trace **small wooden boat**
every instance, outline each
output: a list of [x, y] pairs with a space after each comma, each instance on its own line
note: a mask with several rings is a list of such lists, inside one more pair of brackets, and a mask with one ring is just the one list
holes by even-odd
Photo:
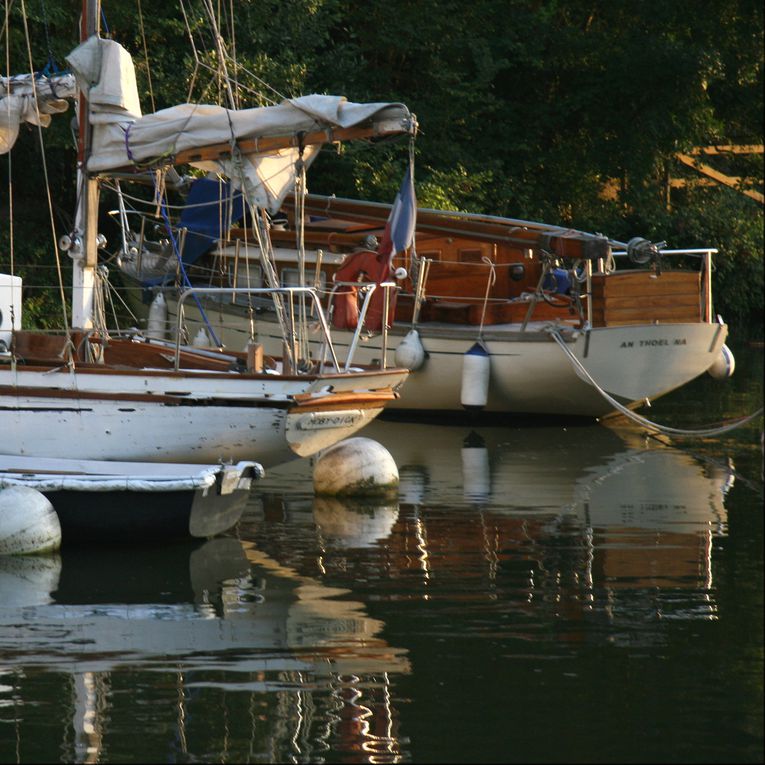
[[201, 464], [127, 462], [10, 456], [0, 456], [0, 489], [21, 485], [40, 491], [48, 498], [60, 520], [63, 544], [87, 540], [144, 541], [186, 537], [207, 538], [228, 530], [238, 522], [246, 504], [253, 481], [263, 476], [264, 470], [257, 462], [245, 461], [234, 464]]

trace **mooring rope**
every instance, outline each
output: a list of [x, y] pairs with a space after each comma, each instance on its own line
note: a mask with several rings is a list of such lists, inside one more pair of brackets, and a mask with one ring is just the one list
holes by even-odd
[[759, 409], [752, 414], [738, 419], [725, 425], [714, 428], [710, 427], [694, 430], [673, 428], [655, 423], [629, 409], [617, 401], [599, 386], [579, 360], [567, 346], [558, 329], [551, 326], [548, 331], [570, 360], [572, 364], [597, 391], [616, 409], [639, 425], [666, 435], [681, 436], [694, 436], [699, 437], [720, 435], [743, 425], [762, 415], [763, 408]]

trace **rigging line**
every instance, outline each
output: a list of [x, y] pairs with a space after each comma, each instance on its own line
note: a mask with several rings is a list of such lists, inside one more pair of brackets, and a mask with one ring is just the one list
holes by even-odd
[[225, 87], [228, 95], [229, 105], [230, 109], [237, 109], [237, 104], [231, 84], [226, 65], [227, 52], [226, 53], [223, 39], [220, 34], [217, 21], [216, 20], [211, 0], [202, 0], [203, 5], [207, 13], [209, 22], [212, 29], [213, 38], [218, 58], [218, 70], [219, 88], [221, 85], [221, 79]]
[[647, 433], [645, 438], [651, 438], [663, 446], [671, 448], [682, 448], [683, 452], [689, 455], [697, 461], [718, 469], [723, 469], [729, 472], [730, 476], [746, 485], [750, 490], [757, 494], [762, 495], [763, 487], [761, 483], [758, 484], [740, 473], [733, 465], [731, 460], [730, 464], [725, 464], [718, 460], [704, 455], [690, 449], [684, 445], [680, 447], [676, 444], [661, 439], [662, 433]]
[[[233, 58], [232, 62], [237, 73], [236, 79], [234, 80], [237, 90], [244, 89], [254, 95], [260, 96], [262, 100], [274, 104], [278, 101], [269, 98], [261, 91], [242, 85], [239, 80], [239, 72], [246, 74], [254, 79], [263, 86], [272, 91], [281, 101], [286, 98], [283, 94], [256, 74], [239, 63]], [[207, 69], [215, 73], [215, 69], [201, 59], [191, 28], [185, 6], [184, 1], [180, 0], [180, 6], [184, 17], [184, 21], [188, 37], [191, 44], [195, 62], [195, 68], [190, 81], [187, 100], [191, 102], [191, 94], [196, 82], [198, 70], [201, 68]]]
[[232, 52], [231, 55], [233, 65], [234, 77], [234, 91], [237, 95], [238, 99], [239, 88], [238, 77], [238, 66], [236, 54], [236, 48], [235, 21], [233, 0], [230, 0], [229, 5], [229, 22]]
[[[16, 1], [17, 0], [6, 0], [5, 5], [5, 10], [4, 23], [2, 31], [2, 36], [6, 36], [8, 43], [8, 47], [6, 52], [8, 53], [10, 44], [9, 39], [9, 17], [10, 11], [13, 7]], [[9, 78], [10, 76], [10, 70], [9, 72]]]
[[46, 9], [44, 0], [40, 0], [41, 11], [43, 18], [43, 26], [44, 30], [48, 55], [48, 61], [46, 65], [45, 72], [49, 72], [51, 68], [55, 71], [58, 70], [52, 50], [49, 33], [49, 27]]
[[[307, 192], [306, 183], [306, 171], [305, 162], [303, 158], [304, 148], [301, 133], [300, 136], [299, 157], [295, 164], [296, 171], [294, 185], [295, 211], [295, 220], [299, 283], [302, 287], [306, 285], [305, 270], [305, 214], [304, 205]], [[305, 295], [300, 295], [300, 331], [299, 336], [300, 354], [306, 361], [310, 356], [306, 309], [306, 300]]]
[[[271, 91], [281, 100], [286, 100], [287, 97], [274, 87], [243, 65], [239, 64], [238, 69], [251, 77], [263, 86]], [[272, 104], [276, 104], [277, 101], [269, 98], [261, 92], [238, 83], [238, 87], [243, 88], [251, 93], [260, 95], [263, 100]]]
[[[35, 78], [31, 79], [35, 107], [43, 171], [45, 180], [46, 192], [55, 257], [64, 326], [67, 339], [67, 343], [70, 348], [72, 343], [68, 319], [67, 315], [60, 256], [56, 234], [52, 199], [42, 129], [42, 123], [37, 96], [37, 90]], [[21, 7], [30, 71], [34, 72], [25, 1], [21, 0]], [[68, 364], [72, 364], [71, 353]]]
[[150, 100], [152, 109], [152, 113], [156, 111], [151, 75], [151, 69], [148, 54], [142, 9], [142, 0], [137, 0], [140, 30], [143, 47], [146, 66]]
[[[187, 274], [176, 238], [173, 233], [170, 220], [164, 206], [163, 199], [159, 200], [159, 209], [164, 222], [172, 244], [174, 253], [177, 259], [184, 283], [187, 287], [192, 288], [193, 286]], [[210, 323], [197, 295], [193, 292], [192, 296], [203, 320], [207, 327], [216, 346], [221, 349], [222, 345]]]
[[597, 391], [615, 408], [623, 414], [637, 423], [652, 430], [668, 435], [681, 436], [710, 436], [719, 435], [741, 426], [755, 419], [763, 413], [763, 407], [753, 413], [716, 428], [709, 427], [695, 430], [673, 428], [655, 423], [625, 407], [608, 394], [604, 389], [599, 386], [579, 360], [567, 346], [556, 327], [549, 327], [548, 331], [554, 340], [562, 349], [574, 366]]
[[112, 307], [112, 311], [115, 320], [115, 324], [118, 328], [118, 333], [122, 333], [119, 327], [119, 321], [116, 314], [116, 309], [114, 306], [114, 297], [116, 297], [122, 305], [136, 325], [138, 327], [139, 321], [135, 314], [130, 307], [122, 297], [119, 292], [111, 283], [107, 277], [105, 281], [108, 290], [109, 300]]
[[490, 268], [489, 276], [487, 282], [484, 298], [478, 337], [482, 340], [484, 327], [486, 310], [489, 300], [489, 294], [496, 281], [496, 273], [494, 268], [494, 264], [487, 256], [482, 256], [482, 261], [487, 264]]
[[[238, 90], [243, 90], [255, 96], [259, 97], [268, 104], [273, 105], [277, 104], [278, 100], [265, 96], [261, 91], [243, 84], [237, 78], [233, 80]], [[249, 75], [263, 86], [268, 88], [278, 95], [281, 101], [287, 97], [281, 95], [278, 91], [245, 67], [241, 65], [237, 64], [239, 70], [244, 73]], [[198, 67], [213, 72], [214, 76], [217, 76], [218, 70], [203, 61], [198, 61]]]
[[183, 0], [180, 0], [180, 6], [184, 19], [184, 21], [194, 57], [195, 65], [190, 81], [189, 88], [187, 92], [187, 101], [191, 101], [191, 95], [196, 82], [200, 61], [198, 53], [191, 29]]

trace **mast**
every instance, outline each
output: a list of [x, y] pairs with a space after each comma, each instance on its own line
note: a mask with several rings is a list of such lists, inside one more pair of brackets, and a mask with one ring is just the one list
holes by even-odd
[[[79, 123], [78, 140], [77, 203], [75, 221], [76, 243], [68, 250], [73, 262], [72, 291], [72, 327], [86, 330], [93, 327], [94, 290], [98, 248], [97, 243], [99, 192], [98, 181], [87, 174], [86, 167], [87, 159], [90, 155], [92, 131], [89, 119], [89, 106], [85, 95], [80, 92], [78, 116]], [[83, 0], [81, 24], [81, 43], [99, 32], [99, 22], [100, 0]]]

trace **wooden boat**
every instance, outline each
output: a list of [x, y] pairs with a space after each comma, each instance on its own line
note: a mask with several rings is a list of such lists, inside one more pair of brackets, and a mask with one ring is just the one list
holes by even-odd
[[[305, 169], [323, 143], [361, 137], [407, 135], [415, 126], [407, 108], [399, 104], [355, 104], [334, 96], [309, 96], [270, 107], [236, 110], [204, 105], [184, 104], [142, 117], [132, 59], [117, 42], [98, 37], [98, 2], [90, 0], [83, 5], [83, 42], [67, 57], [78, 84], [80, 99], [79, 118], [78, 207], [73, 230], [58, 238], [59, 245], [73, 260], [72, 317], [58, 335], [21, 330], [21, 281], [14, 275], [1, 279], [4, 353], [0, 354], [0, 427], [5, 435], [3, 450], [8, 454], [95, 459], [215, 463], [225, 461], [254, 460], [268, 466], [296, 456], [308, 456], [356, 432], [394, 400], [409, 370], [390, 368], [341, 370], [316, 296], [309, 287], [284, 290], [273, 284], [258, 296], [272, 302], [285, 340], [275, 357], [263, 358], [252, 344], [247, 350], [199, 349], [179, 342], [171, 346], [109, 329], [98, 307], [104, 305], [105, 270], [98, 267], [97, 254], [103, 243], [96, 227], [100, 185], [115, 173], [151, 167], [155, 178], [168, 173], [175, 164], [216, 164], [221, 173], [231, 173], [248, 188], [248, 207], [254, 219], [275, 204], [295, 182], [297, 157]], [[0, 137], [0, 150], [8, 150], [18, 132], [18, 120], [32, 113], [35, 124], [44, 123], [40, 113], [63, 110], [69, 91], [17, 90], [17, 80], [6, 79], [0, 88], [0, 111], [18, 118]], [[304, 312], [310, 306], [324, 340], [322, 361], [299, 364], [293, 343], [295, 316]], [[237, 167], [231, 165], [231, 140], [237, 142]], [[279, 188], [271, 176], [279, 170]]]
[[[636, 237], [627, 242], [557, 226], [493, 216], [424, 209], [417, 210], [415, 244], [394, 259], [388, 282], [368, 278], [377, 254], [364, 245], [368, 236], [383, 237], [391, 205], [307, 194], [301, 219], [292, 198], [285, 199], [282, 221], [271, 228], [281, 284], [294, 283], [298, 270], [296, 231], [305, 240], [305, 269], [322, 291], [331, 316], [335, 346], [360, 362], [396, 364], [413, 370], [402, 396], [388, 408], [411, 413], [446, 413], [471, 408], [497, 413], [597, 417], [611, 413], [617, 404], [634, 408], [679, 388], [706, 371], [721, 378], [733, 373], [734, 360], [725, 342], [729, 329], [713, 309], [711, 282], [713, 248], [674, 249]], [[235, 286], [243, 282], [259, 283], [258, 252], [246, 230], [235, 227], [187, 266], [195, 283]], [[232, 294], [206, 304], [216, 319], [216, 329], [232, 346], [243, 341], [253, 307]], [[124, 258], [122, 268], [134, 286], [162, 272], [162, 258], [156, 245], [135, 238], [146, 258]], [[280, 343], [272, 312], [262, 303], [256, 307], [257, 339], [270, 354]], [[390, 290], [389, 329], [373, 311], [374, 295]], [[172, 288], [163, 292], [172, 325], [177, 313]], [[190, 332], [197, 327], [189, 311]]]
[[186, 537], [206, 538], [225, 532], [238, 522], [247, 502], [253, 481], [263, 477], [263, 468], [256, 463], [247, 461], [231, 465], [209, 465], [166, 463], [151, 463], [24, 457], [2, 455], [0, 459], [0, 489], [16, 486], [25, 486], [43, 493], [50, 501], [60, 521], [64, 544], [86, 541], [156, 541]]

